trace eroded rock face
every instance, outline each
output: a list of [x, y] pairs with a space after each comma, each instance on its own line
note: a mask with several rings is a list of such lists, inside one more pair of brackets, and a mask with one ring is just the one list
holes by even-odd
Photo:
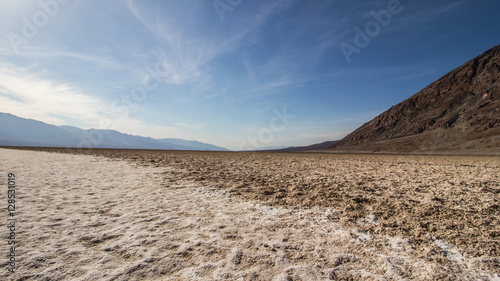
[[408, 99], [394, 106], [348, 135], [332, 148], [337, 149], [355, 149], [377, 151], [412, 152], [421, 151], [449, 151], [472, 150], [484, 150], [500, 148], [500, 46], [497, 46], [470, 61], [446, 75]]

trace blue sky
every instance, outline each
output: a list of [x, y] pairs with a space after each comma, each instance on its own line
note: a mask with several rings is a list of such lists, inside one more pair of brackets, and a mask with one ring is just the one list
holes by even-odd
[[82, 0], [0, 0], [0, 111], [57, 125], [70, 125], [86, 128], [114, 129], [125, 133], [162, 138], [176, 138], [193, 139], [233, 149], [252, 149], [265, 146], [305, 145], [340, 138], [387, 109], [414, 94], [443, 75], [490, 48], [500, 44], [500, 2], [496, 0], [432, 1], [401, 0], [361, 1], [335, 0], [326, 1], [191, 0], [147, 1], [120, 0], [112, 1]]

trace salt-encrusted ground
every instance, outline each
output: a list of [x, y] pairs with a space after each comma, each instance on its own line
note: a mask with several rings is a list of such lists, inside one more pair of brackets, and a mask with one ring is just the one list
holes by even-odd
[[[17, 189], [17, 272], [11, 276], [7, 270], [7, 238], [0, 244], [3, 258], [0, 280], [356, 280], [400, 280], [404, 279], [425, 280], [440, 278], [454, 280], [497, 280], [498, 258], [490, 254], [486, 257], [468, 255], [448, 241], [434, 238], [431, 251], [438, 251], [443, 260], [426, 258], [407, 236], [399, 235], [392, 237], [379, 232], [369, 233], [363, 232], [367, 225], [377, 225], [383, 219], [371, 214], [353, 224], [344, 223], [342, 216], [350, 211], [334, 206], [293, 207], [274, 206], [236, 194], [225, 188], [202, 186], [199, 181], [181, 176], [186, 173], [173, 166], [146, 167], [122, 160], [112, 160], [102, 157], [0, 149], [0, 177], [7, 190], [7, 173], [15, 173]], [[0, 237], [8, 237], [6, 202], [6, 192], [3, 192], [4, 215], [0, 217]], [[369, 161], [360, 166], [359, 158], [354, 160], [362, 176], [373, 170]], [[498, 180], [498, 174], [482, 176], [481, 181]], [[422, 181], [440, 175], [423, 173]], [[498, 217], [491, 217], [489, 223], [496, 228]], [[436, 171], [442, 171], [438, 163], [432, 163]], [[472, 181], [473, 175], [469, 175], [464, 181]], [[490, 239], [497, 242], [499, 237], [494, 236]], [[497, 200], [498, 193], [494, 193], [493, 201]], [[453, 166], [447, 168], [452, 175]], [[421, 165], [417, 169], [427, 169]]]

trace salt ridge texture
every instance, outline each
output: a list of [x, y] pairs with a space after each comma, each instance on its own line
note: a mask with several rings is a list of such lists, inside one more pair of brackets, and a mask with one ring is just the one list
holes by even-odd
[[[406, 240], [397, 237], [371, 236], [354, 228], [347, 228], [328, 218], [338, 211], [330, 208], [292, 208], [267, 206], [255, 201], [233, 196], [223, 190], [205, 187], [187, 181], [180, 185], [168, 183], [165, 179], [170, 167], [140, 167], [125, 161], [114, 161], [101, 157], [0, 149], [1, 177], [6, 184], [6, 173], [15, 173], [17, 181], [18, 257], [17, 273], [10, 275], [5, 254], [0, 275], [1, 280], [336, 280], [348, 279], [381, 280], [401, 280], [405, 279], [424, 280], [435, 278], [439, 265], [414, 257]], [[444, 241], [436, 241], [438, 246], [449, 251], [450, 262], [461, 264], [460, 278], [467, 280], [498, 280], [497, 274], [469, 266], [470, 262]], [[6, 216], [1, 222], [0, 236], [7, 237]], [[9, 250], [5, 241], [0, 248], [4, 254]], [[374, 223], [369, 217], [365, 223]]]

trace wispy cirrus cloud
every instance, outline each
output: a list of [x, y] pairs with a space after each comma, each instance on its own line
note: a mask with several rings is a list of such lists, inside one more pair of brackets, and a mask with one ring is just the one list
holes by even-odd
[[427, 8], [419, 11], [415, 13], [413, 13], [413, 17], [414, 19], [418, 19], [420, 22], [425, 21], [430, 21], [436, 18], [436, 17], [440, 17], [444, 14], [455, 10], [464, 4], [466, 2], [463, 0], [459, 1], [456, 1], [452, 3], [447, 3], [439, 5], [439, 3], [437, 3], [438, 5], [431, 8]]
[[[153, 52], [154, 61], [160, 62], [165, 70], [168, 78], [164, 81], [169, 84], [179, 84], [199, 79], [208, 73], [207, 67], [215, 59], [223, 55], [231, 53], [246, 45], [259, 44], [261, 39], [259, 35], [270, 17], [289, 6], [293, 1], [272, 1], [265, 5], [259, 4], [253, 7], [255, 11], [240, 18], [233, 18], [231, 22], [227, 21], [210, 29], [205, 26], [185, 25], [186, 21], [195, 23], [204, 9], [213, 9], [211, 2], [207, 5], [196, 1], [191, 1], [181, 4], [185, 12], [181, 16], [177, 14], [166, 15], [153, 10], [144, 8], [140, 1], [128, 0], [127, 5], [131, 12], [143, 25], [147, 30], [156, 36], [163, 44], [157, 46]], [[218, 15], [213, 12], [214, 20]], [[176, 3], [171, 5], [180, 5]], [[251, 5], [255, 3], [247, 3]]]
[[440, 26], [429, 26], [425, 23], [428, 23], [434, 21], [438, 18], [450, 13], [454, 12], [466, 2], [462, 0], [450, 3], [442, 3], [436, 2], [432, 7], [426, 6], [428, 7], [423, 8], [418, 5], [412, 5], [409, 3], [403, 3], [404, 11], [399, 15], [393, 19], [393, 23], [385, 29], [385, 32], [392, 32], [408, 30], [413, 30], [411, 29], [426, 27], [426, 28], [433, 27], [435, 28]]
[[55, 60], [64, 59], [82, 62], [87, 62], [99, 67], [107, 69], [132, 69], [132, 66], [123, 63], [116, 60], [109, 56], [93, 54], [88, 54], [71, 50], [68, 48], [60, 48], [58, 49], [33, 46], [18, 49], [18, 52], [14, 52], [9, 49], [4, 49], [0, 48], [0, 56], [12, 58], [16, 57], [20, 58], [43, 59], [48, 59]]
[[127, 6], [131, 12], [140, 23], [160, 41], [151, 51], [148, 51], [151, 61], [162, 66], [164, 83], [169, 84], [179, 84], [184, 82], [193, 80], [201, 76], [202, 67], [214, 57], [217, 52], [212, 43], [202, 36], [199, 37], [195, 34], [180, 29], [185, 29], [177, 16], [167, 17], [154, 10], [144, 8], [139, 1], [128, 0]]

